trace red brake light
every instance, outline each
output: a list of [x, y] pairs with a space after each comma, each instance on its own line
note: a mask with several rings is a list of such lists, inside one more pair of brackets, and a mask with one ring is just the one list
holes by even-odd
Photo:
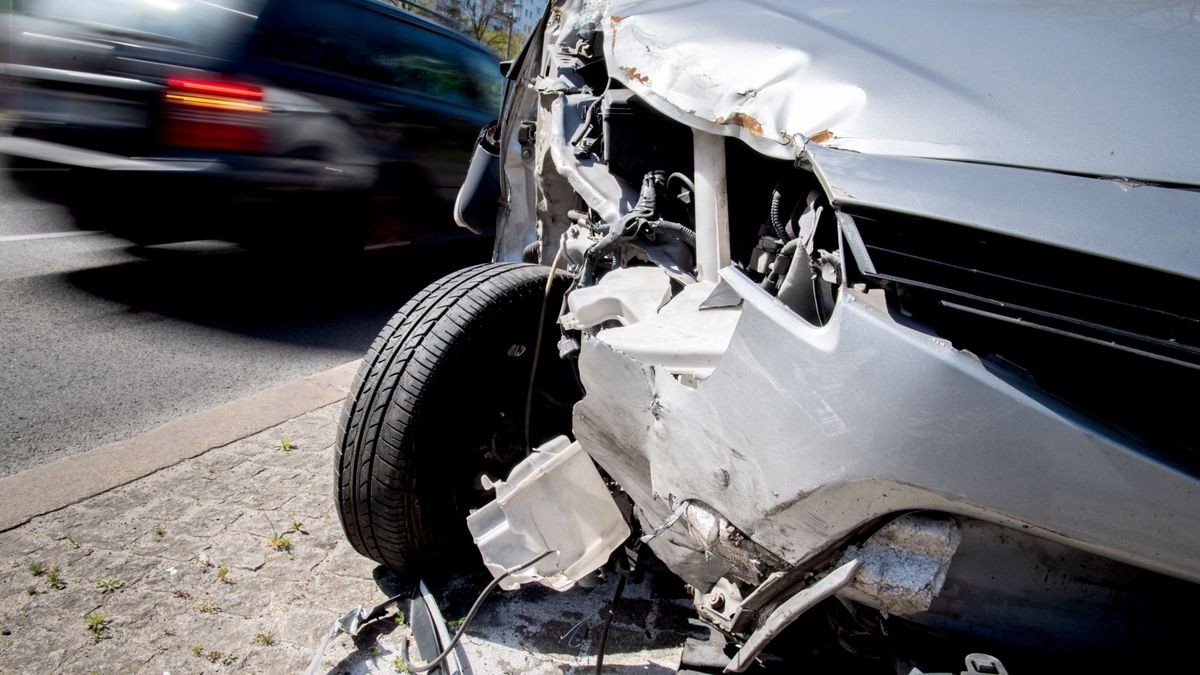
[[258, 101], [263, 100], [263, 90], [258, 86], [233, 82], [172, 77], [167, 80], [168, 88], [176, 91]]
[[167, 88], [163, 95], [164, 103], [163, 136], [165, 144], [180, 147], [241, 152], [263, 152], [266, 148], [266, 126], [262, 114], [268, 112], [263, 102], [264, 90], [257, 85], [225, 79], [207, 79], [172, 77], [167, 79]]

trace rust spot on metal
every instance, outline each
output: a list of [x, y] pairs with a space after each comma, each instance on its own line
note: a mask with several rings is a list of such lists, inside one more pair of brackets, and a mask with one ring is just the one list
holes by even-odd
[[829, 130], [824, 130], [813, 135], [807, 139], [811, 142], [820, 144], [835, 138], [835, 136], [833, 132]]
[[715, 121], [717, 124], [738, 126], [746, 129], [754, 136], [762, 136], [762, 125], [753, 117], [745, 113], [740, 112], [736, 112], [727, 117], [718, 117]]
[[649, 77], [638, 72], [636, 68], [628, 66], [623, 66], [619, 69], [624, 72], [631, 79], [643, 84], [649, 84]]
[[614, 26], [620, 23], [624, 20], [624, 17], [617, 15], [612, 15], [611, 18], [611, 22]]

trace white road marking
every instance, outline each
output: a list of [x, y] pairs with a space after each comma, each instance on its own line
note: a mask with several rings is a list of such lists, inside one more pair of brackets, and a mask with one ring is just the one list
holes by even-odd
[[368, 252], [387, 249], [403, 247], [411, 244], [411, 241], [402, 241], [398, 242], [390, 242], [374, 244], [364, 246], [363, 250]]
[[28, 241], [35, 240], [57, 238], [74, 237], [100, 234], [100, 231], [69, 231], [67, 232], [58, 232], [18, 235], [0, 236], [0, 243]]

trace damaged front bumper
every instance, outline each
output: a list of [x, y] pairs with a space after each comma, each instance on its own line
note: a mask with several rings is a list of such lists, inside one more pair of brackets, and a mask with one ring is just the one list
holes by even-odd
[[[583, 344], [579, 371], [588, 394], [575, 410], [575, 432], [580, 443], [643, 509], [661, 516], [683, 499], [704, 502], [752, 540], [792, 566], [802, 566], [859, 529], [888, 514], [925, 509], [970, 516], [1016, 528], [1121, 561], [1194, 581], [1200, 580], [1193, 553], [1200, 548], [1200, 531], [1192, 527], [1200, 496], [1195, 478], [999, 372], [943, 340], [901, 323], [863, 294], [847, 291], [829, 323], [819, 328], [801, 319], [736, 270], [727, 267], [721, 278], [741, 301], [740, 307], [697, 311], [739, 313], [729, 344], [712, 374], [693, 389], [656, 363], [638, 362], [607, 344], [604, 329]], [[667, 561], [695, 547], [678, 537], [663, 537], [652, 544]], [[681, 569], [684, 578], [698, 587], [713, 581]]]

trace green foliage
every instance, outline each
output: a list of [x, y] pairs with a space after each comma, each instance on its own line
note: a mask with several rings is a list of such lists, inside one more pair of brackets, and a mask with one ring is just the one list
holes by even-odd
[[103, 595], [114, 592], [120, 589], [124, 586], [124, 582], [118, 577], [112, 576], [100, 580], [96, 583], [96, 587], [101, 593]]
[[96, 612], [92, 612], [85, 616], [84, 618], [87, 629], [91, 635], [91, 640], [93, 644], [99, 642], [107, 628], [109, 623], [109, 618], [105, 615]]
[[270, 633], [257, 633], [254, 639], [254, 644], [265, 646], [270, 646], [274, 644], [274, 636]]
[[275, 536], [267, 540], [267, 546], [274, 550], [282, 552], [290, 552], [292, 549], [292, 542], [287, 536]]
[[66, 586], [65, 581], [62, 580], [61, 575], [61, 570], [56, 566], [47, 569], [45, 573], [46, 585], [52, 589], [59, 590]]

